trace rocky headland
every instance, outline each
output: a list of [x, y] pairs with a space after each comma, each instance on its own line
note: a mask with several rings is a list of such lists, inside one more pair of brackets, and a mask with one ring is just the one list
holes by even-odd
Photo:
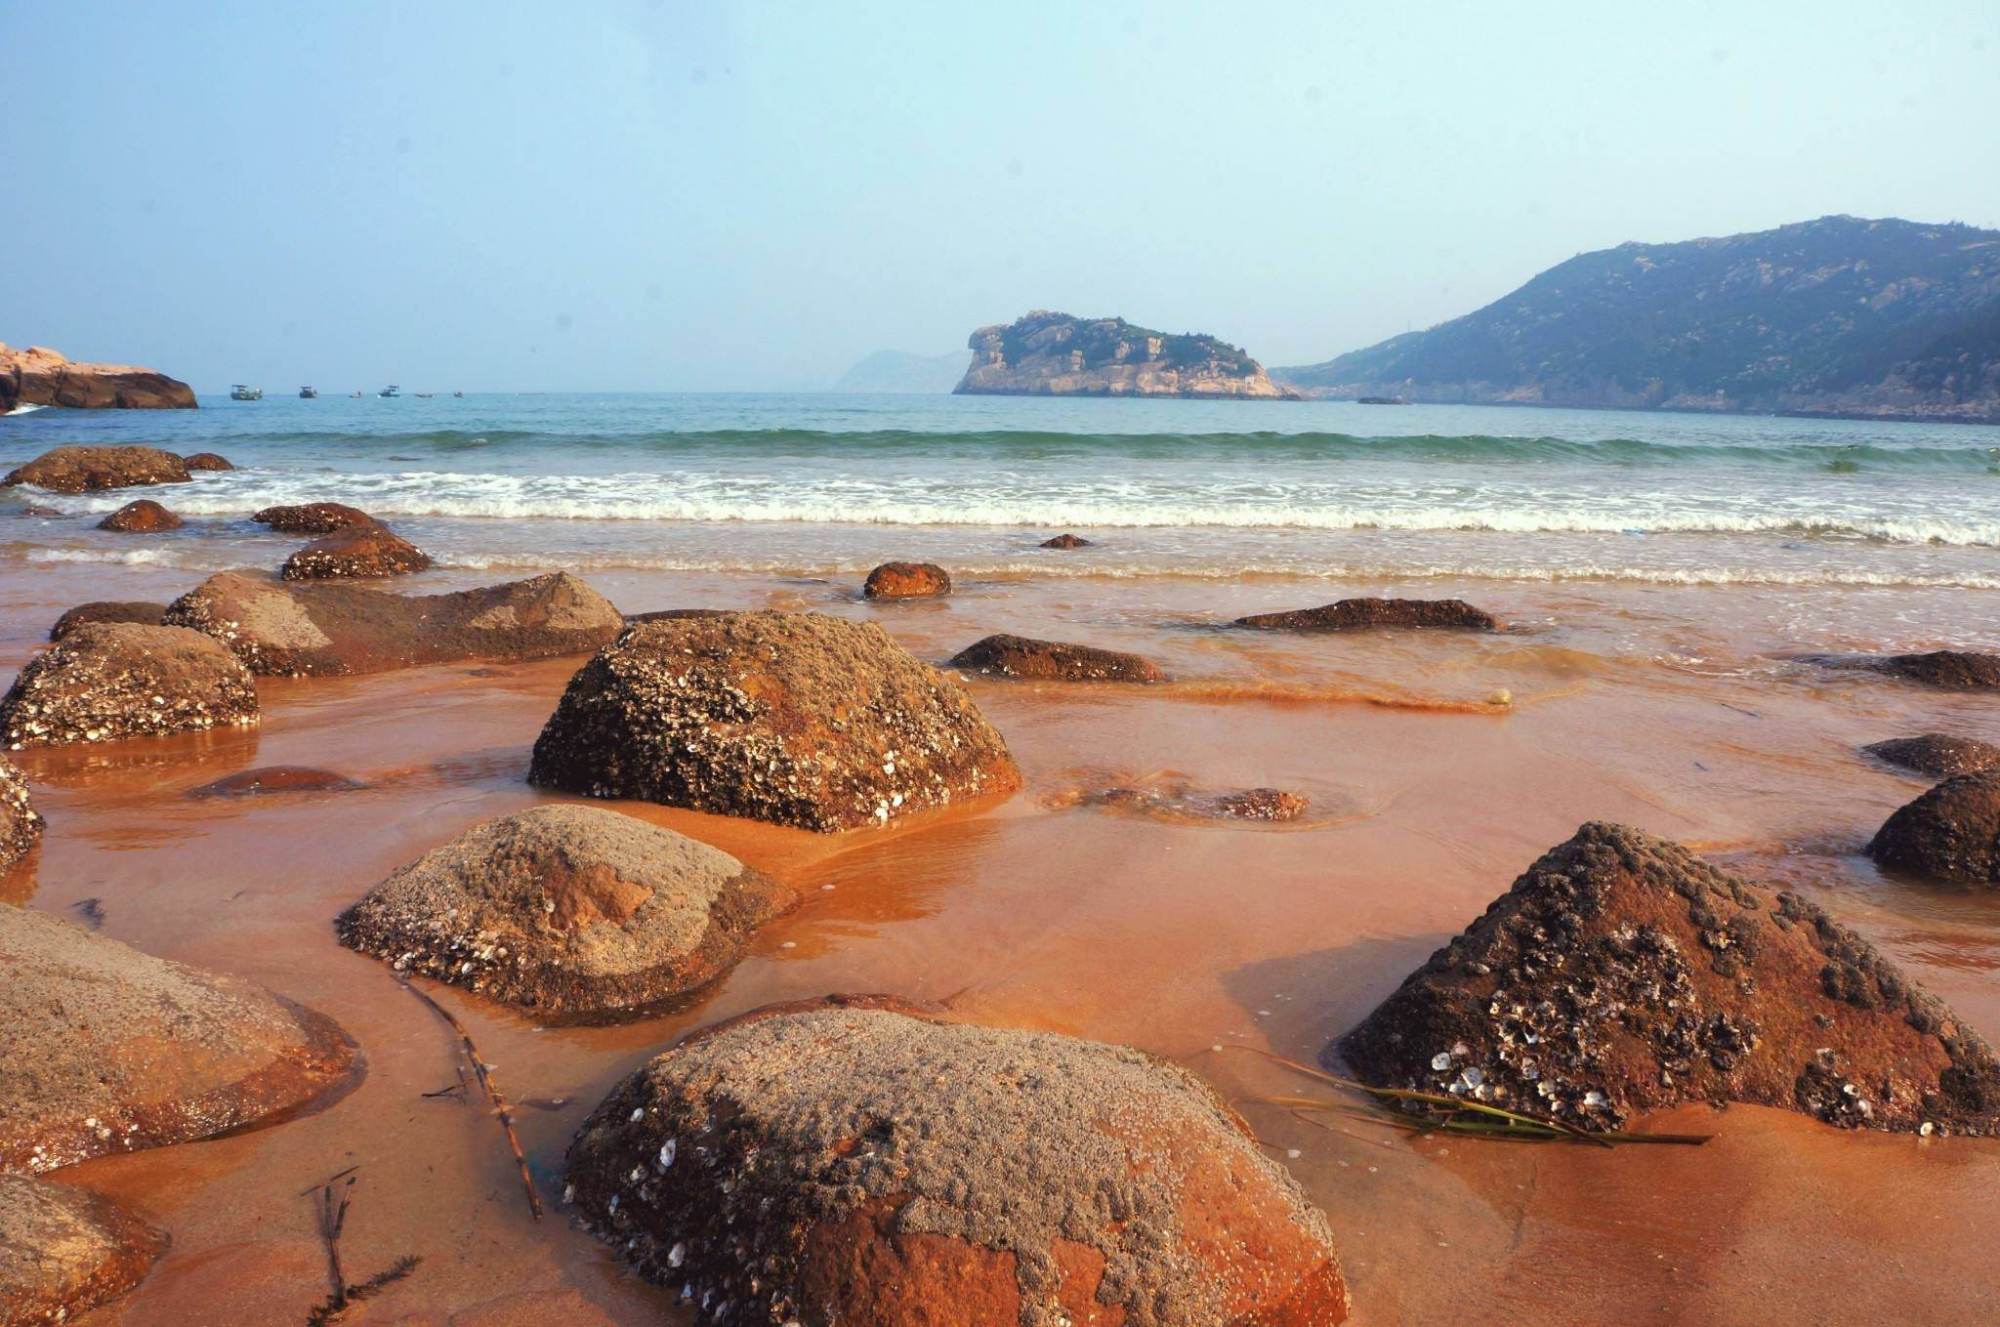
[[0, 342], [0, 416], [24, 404], [76, 408], [195, 408], [197, 404], [193, 390], [185, 383], [151, 369], [133, 366], [71, 361], [61, 353], [45, 347], [12, 348]]
[[1122, 318], [1080, 319], [1064, 313], [1036, 310], [1010, 324], [981, 327], [968, 341], [974, 359], [953, 392], [957, 394], [1140, 396], [1236, 399], [1298, 399], [1296, 393], [1271, 381], [1262, 366], [1243, 351], [1210, 335], [1170, 334], [1130, 324]]

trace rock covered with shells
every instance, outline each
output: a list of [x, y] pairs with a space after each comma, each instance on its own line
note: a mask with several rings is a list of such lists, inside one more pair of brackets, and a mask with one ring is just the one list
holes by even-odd
[[173, 453], [149, 446], [84, 444], [57, 447], [13, 469], [0, 482], [0, 486], [26, 485], [60, 493], [84, 493], [127, 487], [190, 482], [191, 476], [186, 460]]
[[332, 502], [312, 503], [266, 507], [255, 512], [251, 519], [278, 532], [323, 536], [348, 528], [380, 525], [376, 518], [366, 512], [348, 505]]
[[168, 1243], [165, 1236], [122, 1207], [82, 1189], [22, 1175], [0, 1174], [0, 1322], [9, 1325], [61, 1323], [120, 1296], [139, 1282]]
[[911, 657], [879, 627], [812, 613], [751, 612], [635, 624], [575, 675], [535, 744], [529, 780], [541, 786], [597, 797], [627, 797], [826, 832], [887, 823], [900, 815], [1019, 787], [1020, 776], [1002, 738], [980, 713], [958, 679]]
[[416, 546], [379, 523], [343, 527], [310, 542], [290, 555], [282, 566], [281, 577], [288, 581], [305, 581], [383, 577], [421, 572], [431, 567], [432, 559]]
[[1106, 682], [1159, 683], [1167, 680], [1166, 673], [1151, 661], [1137, 654], [1072, 643], [1049, 641], [998, 633], [969, 645], [950, 660], [951, 666], [966, 671], [1021, 679], [1081, 682]]
[[0, 868], [8, 867], [25, 856], [40, 840], [44, 827], [43, 818], [33, 807], [27, 785], [19, 769], [4, 758], [0, 758]]
[[1189, 1073], [1136, 1051], [1053, 1034], [961, 1025], [881, 996], [776, 1005], [700, 1033], [624, 1080], [589, 1117], [568, 1153], [569, 1193], [588, 1225], [639, 1269], [717, 1325], [862, 1323], [898, 1327], [951, 1323], [1012, 1324], [1128, 1323], [1167, 1327], [1329, 1327], [1346, 1319], [1349, 1301], [1326, 1222], [1213, 1093]]
[[2000, 769], [2000, 745], [1981, 740], [1938, 733], [1926, 733], [1919, 736], [1881, 741], [1862, 748], [1866, 753], [1885, 763], [1916, 773], [1936, 778]]
[[1940, 881], [1979, 886], [2000, 886], [2000, 769], [1949, 777], [1894, 813], [1867, 846], [1871, 857], [1881, 866]]
[[49, 631], [49, 641], [60, 640], [76, 628], [91, 622], [128, 622], [152, 626], [165, 626], [166, 604], [144, 601], [93, 601], [72, 607], [60, 615]]
[[255, 684], [247, 669], [228, 649], [203, 634], [179, 627], [99, 622], [78, 626], [29, 661], [0, 703], [0, 735], [10, 749], [105, 741], [256, 724], [260, 718]]
[[1838, 1126], [1921, 1132], [2000, 1134], [2000, 1063], [1982, 1038], [1860, 938], [1796, 894], [1773, 891], [1720, 871], [1677, 845], [1616, 824], [1592, 823], [1538, 861], [1474, 923], [1437, 953], [1363, 1022], [1327, 1050], [1371, 1084], [1457, 1094], [1594, 1130], [1616, 1129], [1648, 1111], [1690, 1101], [1743, 1102], [1797, 1110]]

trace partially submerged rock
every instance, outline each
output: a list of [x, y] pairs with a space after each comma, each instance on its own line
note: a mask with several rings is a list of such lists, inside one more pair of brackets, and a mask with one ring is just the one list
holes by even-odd
[[254, 513], [251, 520], [279, 532], [321, 536], [352, 527], [370, 527], [380, 524], [374, 517], [352, 506], [330, 502], [317, 502], [303, 505], [283, 505], [264, 508]]
[[65, 1322], [128, 1291], [142, 1279], [167, 1244], [167, 1237], [124, 1208], [82, 1189], [24, 1175], [0, 1174], [0, 1323], [9, 1326]]
[[1038, 546], [1045, 549], [1070, 550], [1091, 546], [1093, 542], [1073, 533], [1066, 532], [1042, 541]]
[[942, 597], [951, 594], [952, 584], [949, 575], [942, 567], [928, 563], [890, 562], [878, 566], [869, 573], [863, 588], [864, 596], [870, 599], [893, 600]]
[[1026, 679], [1084, 682], [1099, 681], [1147, 683], [1166, 682], [1167, 676], [1158, 666], [1140, 655], [1088, 646], [998, 634], [974, 643], [949, 660], [952, 666], [963, 670]]
[[75, 627], [26, 664], [0, 704], [0, 737], [12, 749], [160, 735], [258, 723], [259, 711], [255, 684], [248, 671], [230, 651], [205, 635], [178, 627], [95, 621]]
[[303, 766], [268, 766], [239, 772], [189, 790], [186, 795], [192, 798], [235, 798], [252, 796], [355, 791], [364, 789], [367, 785], [339, 773]]
[[227, 472], [237, 469], [232, 463], [222, 456], [213, 452], [198, 452], [184, 457], [184, 462], [190, 472]]
[[76, 445], [56, 447], [9, 472], [0, 484], [6, 486], [29, 485], [53, 492], [76, 493], [190, 481], [191, 476], [185, 461], [176, 454], [148, 446]]
[[522, 660], [589, 652], [615, 639], [625, 624], [616, 609], [585, 582], [564, 572], [444, 595], [406, 596], [368, 586], [285, 582], [238, 573], [219, 573], [168, 606], [167, 621], [203, 632], [225, 643], [256, 674], [294, 676], [336, 676], [466, 660]]
[[1987, 771], [1948, 778], [1894, 813], [1873, 838], [1867, 851], [1880, 866], [1940, 880], [1975, 885], [2000, 885], [2000, 771]]
[[618, 812], [588, 806], [546, 806], [485, 822], [392, 874], [338, 920], [341, 943], [393, 964], [509, 1001], [560, 1014], [594, 1015], [652, 1005], [702, 986], [735, 964], [753, 931], [798, 903], [797, 894], [715, 848]]
[[1431, 600], [1386, 598], [1348, 598], [1318, 608], [1245, 616], [1232, 624], [1240, 628], [1310, 632], [1333, 632], [1384, 628], [1417, 628], [1495, 631], [1499, 624], [1492, 616], [1458, 599]]
[[1835, 669], [1877, 672], [1945, 690], [1962, 691], [2000, 690], [2000, 654], [1947, 650], [1880, 656], [1864, 655], [1826, 655], [1804, 656], [1811, 662]]
[[139, 601], [97, 601], [76, 606], [64, 612], [50, 628], [49, 640], [58, 641], [78, 627], [89, 623], [122, 622], [153, 626], [164, 625], [165, 604]]
[[1050, 805], [1059, 807], [1076, 805], [1107, 807], [1170, 822], [1230, 820], [1276, 823], [1294, 821], [1304, 816], [1311, 804], [1307, 795], [1270, 787], [1239, 789], [1202, 789], [1179, 777], [1140, 783], [1110, 783], [1080, 787], [1050, 799]]
[[2000, 745], [1979, 740], [1938, 733], [1929, 733], [1914, 737], [1882, 741], [1863, 748], [1866, 753], [1888, 764], [1936, 778], [2000, 769]]
[[1019, 774], [1001, 736], [984, 719], [958, 679], [912, 658], [878, 626], [809, 613], [754, 612], [634, 625], [576, 674], [535, 744], [529, 782], [593, 797], [628, 797], [827, 832], [887, 822], [898, 815], [1019, 787]]
[[2000, 1065], [1987, 1043], [1858, 936], [1797, 895], [1772, 891], [1720, 871], [1679, 846], [1622, 826], [1593, 822], [1536, 862], [1511, 888], [1336, 1045], [1339, 1054], [1370, 1084], [1456, 1094], [1591, 1130], [1616, 1129], [1644, 1112], [1691, 1101], [1741, 1102], [1796, 1110], [1844, 1127], [1975, 1134], [2000, 1133]]
[[46, 1171], [97, 1156], [210, 1137], [297, 1109], [349, 1078], [356, 1062], [353, 1046], [332, 1022], [248, 982], [171, 963], [25, 908], [0, 905], [0, 1027], [7, 1028], [8, 1044], [0, 1085], [0, 1170]]
[[0, 870], [10, 866], [28, 854], [40, 840], [45, 826], [43, 818], [33, 807], [28, 787], [19, 769], [4, 758], [0, 758]]
[[23, 404], [80, 408], [196, 408], [195, 394], [187, 384], [150, 369], [135, 366], [72, 361], [56, 350], [35, 346], [17, 350], [0, 343], [0, 416]]
[[148, 499], [141, 499], [127, 504], [106, 516], [99, 524], [98, 528], [107, 531], [137, 533], [155, 533], [180, 528], [184, 522], [179, 516], [158, 502]]
[[345, 527], [313, 541], [293, 553], [282, 566], [282, 578], [289, 581], [384, 577], [424, 571], [432, 565], [430, 557], [408, 541], [379, 525]]
[[891, 999], [863, 997], [765, 1008], [694, 1036], [624, 1080], [588, 1118], [567, 1157], [575, 1201], [590, 1226], [648, 1278], [675, 1287], [724, 1326], [793, 1322], [905, 1327], [969, 1324], [1145, 1323], [1158, 1327], [1325, 1327], [1345, 1321], [1350, 1305], [1326, 1222], [1209, 1088], [1187, 1071], [1137, 1051], [1053, 1034], [955, 1024]]

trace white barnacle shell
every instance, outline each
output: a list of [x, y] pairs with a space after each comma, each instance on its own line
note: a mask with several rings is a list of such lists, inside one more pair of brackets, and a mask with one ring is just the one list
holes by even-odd
[[661, 1146], [658, 1156], [659, 1165], [663, 1169], [671, 1167], [677, 1155], [677, 1140], [669, 1137]]
[[686, 1253], [686, 1242], [676, 1242], [667, 1253], [667, 1261], [670, 1268], [678, 1268], [683, 1265]]

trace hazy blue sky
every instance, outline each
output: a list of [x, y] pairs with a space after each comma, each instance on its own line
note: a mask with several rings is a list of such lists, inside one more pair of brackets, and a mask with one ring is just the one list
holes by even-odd
[[164, 367], [208, 390], [240, 378], [267, 386], [570, 389], [746, 389], [818, 386], [872, 349], [952, 350], [974, 326], [1045, 306], [1227, 336], [1268, 363], [1304, 363], [1467, 311], [1575, 252], [1621, 242], [1735, 232], [1836, 212], [2000, 224], [2000, 3], [1420, 4], [657, 3], [40, 3], [0, 0], [0, 227], [10, 254], [0, 281], [0, 340]]

